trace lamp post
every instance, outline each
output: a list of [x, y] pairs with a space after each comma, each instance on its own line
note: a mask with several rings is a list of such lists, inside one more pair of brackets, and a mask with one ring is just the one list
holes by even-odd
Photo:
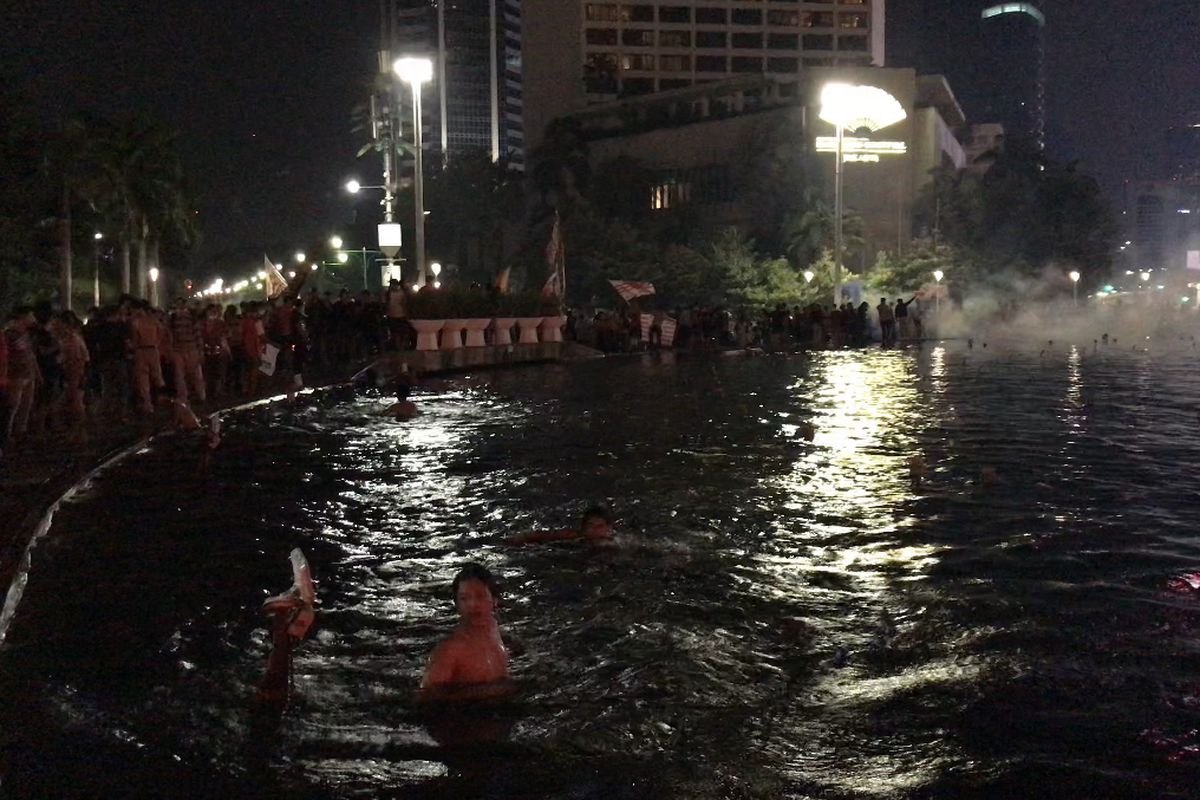
[[843, 177], [845, 156], [845, 130], [857, 131], [863, 129], [873, 132], [901, 121], [907, 117], [905, 110], [893, 96], [878, 87], [830, 82], [822, 89], [819, 118], [834, 125], [837, 135], [835, 170], [835, 220], [834, 305], [841, 303], [841, 291], [844, 239], [843, 227], [844, 205]]
[[158, 289], [158, 281], [161, 273], [157, 267], [150, 267], [148, 274], [151, 284], [150, 288], [151, 298], [151, 305], [156, 308], [159, 306]]
[[433, 65], [431, 59], [407, 57], [398, 59], [394, 64], [393, 68], [400, 80], [409, 85], [412, 92], [415, 154], [415, 178], [414, 182], [415, 194], [415, 248], [418, 273], [417, 286], [422, 287], [426, 282], [425, 243], [423, 185], [423, 152], [421, 99], [422, 85], [432, 79]]
[[1073, 304], [1078, 307], [1078, 285], [1081, 275], [1077, 270], [1072, 270], [1069, 274], [1069, 278], [1071, 279], [1073, 287]]
[[935, 313], [940, 319], [940, 283], [944, 276], [944, 272], [939, 269], [932, 272], [937, 288], [935, 294]]
[[102, 232], [95, 232], [93, 239], [93, 305], [99, 308], [101, 299], [100, 286], [100, 257], [99, 253], [100, 243], [104, 236]]
[[438, 262], [432, 262], [430, 265], [430, 271], [432, 274], [434, 279], [433, 284], [435, 289], [440, 288], [439, 276], [443, 266]]

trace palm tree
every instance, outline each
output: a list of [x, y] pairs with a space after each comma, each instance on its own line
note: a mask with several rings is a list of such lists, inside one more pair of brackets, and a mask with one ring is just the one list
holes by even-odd
[[146, 117], [137, 117], [125, 123], [96, 122], [87, 140], [85, 160], [90, 173], [85, 183], [85, 193], [98, 212], [108, 220], [115, 233], [122, 271], [122, 291], [131, 292], [131, 247], [137, 246], [138, 292], [144, 292], [151, 260], [156, 261], [158, 244], [165, 237], [173, 237], [188, 245], [194, 238], [194, 229], [188, 212], [182, 166], [176, 150], [177, 134]]
[[[833, 212], [822, 199], [809, 198], [808, 209], [785, 220], [783, 234], [787, 254], [798, 268], [803, 268], [816, 262], [825, 251], [832, 251], [835, 246], [835, 220]], [[845, 253], [852, 253], [862, 248], [864, 243], [862, 218], [854, 210], [846, 209], [843, 213], [843, 244]]]
[[543, 205], [552, 208], [561, 216], [565, 218], [575, 206], [583, 200], [590, 186], [592, 174], [589, 157], [589, 149], [578, 120], [570, 118], [559, 118], [548, 124], [542, 143], [532, 153], [531, 183], [538, 192]]

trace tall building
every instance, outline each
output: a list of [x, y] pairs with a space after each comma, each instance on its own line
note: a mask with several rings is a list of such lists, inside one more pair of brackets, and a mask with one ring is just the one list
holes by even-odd
[[836, 6], [830, 2], [798, 2], [749, 5], [739, 0], [644, 0], [639, 4], [584, 0], [582, 42], [584, 53], [585, 89], [589, 102], [603, 102], [618, 98], [682, 88], [738, 75], [796, 76], [804, 67], [883, 65], [883, 0], [840, 0]]
[[[880, 66], [884, 63], [885, 0], [777, 0], [749, 3], [739, 0], [524, 0], [526, 45], [526, 130], [532, 142], [540, 139], [545, 125], [554, 117], [588, 105], [752, 75], [797, 81], [806, 68]], [[544, 84], [544, 92], [534, 92], [530, 81]]]
[[1007, 140], [1022, 139], [1040, 149], [1044, 147], [1045, 121], [1044, 31], [1046, 20], [1039, 8], [1029, 2], [1003, 2], [983, 9], [980, 15], [981, 46], [977, 52], [973, 82], [967, 89], [978, 100], [978, 108], [973, 111], [977, 122], [997, 122], [1004, 126]]
[[433, 83], [424, 89], [423, 128], [426, 147], [448, 159], [469, 151], [486, 151], [495, 160], [506, 157], [515, 168], [523, 168], [525, 149], [523, 124], [521, 0], [391, 0], [391, 12], [386, 36], [392, 56], [420, 55], [430, 58], [435, 66]]

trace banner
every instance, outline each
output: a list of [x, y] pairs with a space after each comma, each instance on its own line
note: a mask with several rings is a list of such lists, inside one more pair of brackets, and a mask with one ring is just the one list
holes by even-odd
[[264, 270], [266, 274], [265, 283], [265, 289], [267, 298], [272, 299], [281, 295], [287, 290], [288, 286], [287, 282], [274, 264], [264, 254]]
[[677, 322], [673, 318], [665, 317], [661, 324], [661, 346], [665, 348], [672, 347], [677, 329]]
[[639, 297], [653, 295], [655, 294], [655, 288], [652, 283], [646, 282], [637, 282], [610, 280], [610, 283], [623, 300], [628, 302]]
[[647, 343], [650, 339], [650, 333], [653, 325], [654, 317], [652, 314], [640, 314], [641, 340]]
[[550, 239], [545, 252], [546, 262], [552, 271], [542, 290], [543, 295], [565, 298], [565, 251], [560, 220], [556, 212], [555, 220]]
[[275, 372], [277, 357], [281, 349], [272, 344], [268, 343], [265, 347], [264, 354], [261, 356], [259, 369], [264, 375], [273, 376]]

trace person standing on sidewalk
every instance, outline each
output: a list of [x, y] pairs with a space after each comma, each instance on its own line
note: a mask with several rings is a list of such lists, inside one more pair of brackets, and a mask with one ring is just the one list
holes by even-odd
[[37, 385], [41, 379], [29, 331], [36, 323], [32, 307], [20, 305], [11, 312], [5, 331], [8, 359], [6, 400], [7, 415], [4, 421], [4, 431], [8, 445], [12, 446], [24, 437]]
[[206, 387], [202, 368], [201, 337], [200, 329], [192, 312], [186, 305], [183, 299], [179, 298], [175, 302], [170, 318], [173, 347], [173, 362], [175, 381], [176, 401], [186, 405], [189, 400], [189, 390], [201, 402], [206, 402]]
[[152, 415], [154, 411], [152, 388], [156, 391], [162, 389], [165, 385], [161, 369], [159, 349], [159, 326], [150, 309], [149, 303], [143, 300], [136, 300], [133, 305], [130, 323], [130, 340], [134, 353], [134, 375], [139, 409], [145, 414]]

